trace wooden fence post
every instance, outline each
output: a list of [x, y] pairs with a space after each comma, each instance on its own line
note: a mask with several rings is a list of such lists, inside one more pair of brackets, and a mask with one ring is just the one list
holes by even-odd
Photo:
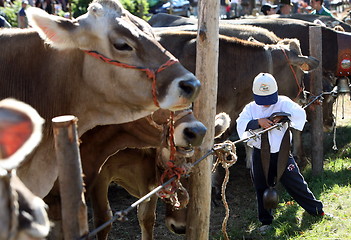
[[59, 178], [60, 193], [62, 209], [62, 222], [64, 239], [77, 239], [88, 233], [87, 209], [83, 193], [82, 169], [78, 145], [77, 128], [77, 118], [73, 116], [61, 116], [52, 119], [55, 142], [56, 159], [59, 169]]
[[[194, 105], [194, 111], [195, 115], [207, 128], [207, 133], [204, 139], [204, 142], [199, 150], [195, 153], [195, 158], [198, 159], [206, 153], [213, 147], [214, 129], [214, 122], [216, 111], [217, 92], [218, 64], [218, 49], [219, 43], [218, 39], [219, 25], [219, 0], [199, 0], [199, 13], [198, 18], [199, 20], [197, 40], [196, 75], [202, 84], [200, 93]], [[187, 224], [186, 238], [193, 240], [209, 240], [209, 228], [211, 204], [211, 179], [212, 157], [208, 158], [195, 167], [190, 177], [190, 182], [191, 188], [189, 189], [190, 199], [188, 207]]]
[[[311, 130], [312, 162], [312, 174], [317, 175], [323, 172], [324, 151], [323, 150], [323, 107], [319, 104], [315, 104], [312, 113], [311, 122], [312, 132]], [[309, 28], [309, 39], [310, 55], [316, 58], [320, 61], [319, 65], [311, 74], [311, 93], [316, 96], [323, 92], [322, 79], [322, 32], [321, 27], [317, 26], [313, 26]]]

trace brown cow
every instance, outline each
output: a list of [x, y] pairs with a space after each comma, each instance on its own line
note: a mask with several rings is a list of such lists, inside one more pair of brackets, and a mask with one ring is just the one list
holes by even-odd
[[[252, 38], [260, 42], [268, 44], [277, 44], [281, 39], [274, 34], [274, 33], [263, 28], [250, 25], [220, 24], [219, 33], [227, 36], [236, 37], [244, 40], [247, 39]], [[333, 106], [335, 98], [330, 95], [324, 95], [323, 106], [323, 122], [325, 131], [331, 130], [334, 125]], [[296, 159], [300, 166], [304, 166], [307, 162], [305, 153], [302, 146], [301, 133], [293, 130], [294, 136], [293, 153]], [[173, 31], [197, 31], [197, 25], [188, 25], [186, 26], [171, 27], [161, 28], [154, 28], [156, 32]], [[331, 82], [329, 78], [323, 77], [323, 91], [328, 92], [332, 91], [333, 87]], [[305, 90], [310, 90], [309, 81], [310, 81], [309, 77], [305, 74], [304, 78], [304, 82]], [[173, 16], [164, 15], [160, 17], [155, 17], [155, 19], [160, 19], [161, 22], [168, 18], [173, 19]], [[285, 84], [284, 89], [280, 88], [281, 93], [285, 94], [287, 88], [291, 86]], [[307, 113], [307, 119], [310, 119], [309, 109], [310, 108], [306, 109]], [[248, 157], [247, 162], [249, 168], [250, 162]], [[223, 83], [220, 80], [219, 83]]]
[[[127, 149], [119, 152], [106, 160], [99, 173], [93, 186], [91, 193], [91, 197], [94, 213], [94, 224], [98, 226], [111, 219], [112, 215], [107, 195], [108, 187], [111, 182], [116, 182], [128, 191], [132, 195], [139, 198], [145, 195], [160, 184], [161, 169], [163, 169], [163, 163], [169, 160], [168, 154], [165, 155], [161, 152], [168, 151], [165, 146], [156, 149]], [[149, 201], [145, 201], [138, 206], [138, 217], [143, 240], [149, 240], [153, 239], [153, 229], [156, 217], [155, 213], [156, 209], [157, 196], [153, 195]], [[216, 116], [215, 131], [216, 137], [220, 136], [229, 127], [230, 119], [227, 114], [221, 113]], [[172, 225], [172, 221], [167, 221], [166, 224], [169, 229], [176, 233], [184, 233], [184, 226]], [[106, 228], [98, 234], [98, 239], [106, 239], [110, 228]], [[176, 157], [179, 158], [190, 157], [190, 155], [177, 154]], [[177, 212], [169, 211], [167, 219], [172, 219], [172, 215]]]
[[[218, 80], [217, 113], [222, 112], [227, 112], [232, 119], [236, 119], [243, 108], [246, 104], [253, 100], [251, 92], [252, 82], [255, 76], [261, 72], [270, 72], [276, 78], [281, 94], [288, 96], [294, 99], [298, 96], [301, 85], [302, 78], [304, 73], [300, 66], [307, 65], [309, 70], [316, 68], [319, 61], [312, 57], [302, 56], [298, 40], [294, 39], [286, 39], [282, 40], [277, 44], [266, 44], [241, 40], [237, 38], [220, 35], [219, 40], [219, 57]], [[166, 31], [157, 33], [162, 45], [179, 58], [183, 65], [192, 72], [195, 72], [196, 42], [196, 33], [181, 31]], [[229, 132], [232, 132], [234, 123], [232, 122]], [[294, 74], [290, 67], [294, 68]]]
[[[108, 157], [126, 148], [145, 148], [158, 147], [165, 139], [167, 132], [170, 112], [166, 110], [159, 110], [149, 116], [132, 122], [115, 125], [99, 126], [85, 133], [81, 138], [80, 150], [85, 183], [88, 195], [100, 168]], [[194, 150], [192, 146], [199, 146], [207, 130], [205, 126], [195, 118], [191, 110], [183, 110], [175, 113], [175, 144], [177, 147], [177, 152], [186, 155], [192, 155]]]
[[0, 77], [1, 81], [0, 98], [12, 96], [33, 106], [46, 121], [43, 140], [36, 150], [18, 170], [18, 175], [29, 188], [40, 197], [47, 195], [57, 178], [58, 171], [54, 154], [53, 136], [50, 122], [53, 117], [68, 114], [75, 115], [79, 120], [78, 136], [98, 125], [117, 124], [134, 120], [146, 116], [157, 109], [157, 104], [162, 108], [175, 110], [187, 108], [199, 91], [200, 83], [194, 76], [177, 62], [156, 40], [148, 24], [126, 11], [117, 0], [95, 0], [90, 5], [87, 13], [74, 20], [54, 16], [34, 7], [27, 9], [27, 15], [34, 29], [24, 30], [14, 29], [2, 30], [0, 34]]
[[[161, 143], [165, 141], [165, 134], [167, 134], [170, 111], [161, 109], [149, 116], [132, 122], [121, 124], [98, 126], [88, 131], [81, 136], [80, 152], [85, 184], [87, 191], [87, 195], [89, 195], [95, 179], [101, 167], [108, 157], [128, 147], [133, 148], [143, 148], [158, 147]], [[175, 112], [175, 130], [174, 135], [178, 153], [185, 156], [193, 154], [193, 146], [197, 146], [201, 144], [203, 138], [206, 132], [206, 127], [200, 122], [196, 120], [191, 110], [183, 110]], [[49, 214], [50, 218], [57, 226], [61, 226], [61, 207], [59, 197], [59, 192], [56, 184], [55, 187], [44, 200], [50, 205]], [[60, 238], [61, 232], [59, 227], [50, 232], [56, 238]]]
[[[254, 40], [267, 44], [276, 44], [283, 39], [280, 38], [272, 32], [264, 28], [251, 25], [245, 25], [225, 24], [225, 20], [219, 27], [219, 33], [226, 36], [235, 37], [245, 40], [249, 39]], [[333, 126], [334, 118], [332, 112], [333, 105], [335, 98], [330, 95], [324, 95], [323, 108], [323, 123], [325, 131], [330, 131]], [[175, 31], [186, 31], [197, 32], [197, 25], [181, 25], [183, 26], [165, 27], [160, 27], [154, 28], [154, 32]], [[331, 92], [333, 88], [331, 78], [327, 73], [323, 78], [323, 92]], [[163, 22], [163, 21], [167, 22], [167, 18], [172, 19], [175, 17], [165, 14], [159, 16], [155, 16], [149, 21], [157, 25], [158, 21]], [[304, 80], [305, 90], [309, 91], [310, 79], [306, 74]], [[310, 115], [307, 108], [307, 119]], [[193, 21], [185, 19], [184, 21]]]
[[[298, 94], [301, 90], [304, 73], [301, 68], [302, 65], [307, 64], [310, 71], [318, 66], [318, 62], [315, 58], [302, 56], [298, 40], [294, 39], [287, 39], [281, 40], [276, 44], [265, 44], [257, 42], [251, 42], [232, 37], [227, 37], [221, 35], [219, 39], [219, 55], [218, 78], [217, 112], [227, 112], [232, 119], [236, 119], [246, 104], [253, 100], [252, 93], [252, 82], [255, 76], [261, 72], [270, 72], [277, 80], [280, 94], [288, 96], [293, 99], [297, 100]], [[195, 71], [196, 43], [196, 33], [180, 31], [169, 31], [165, 30], [162, 32], [157, 32], [162, 45], [176, 56], [177, 56], [186, 68], [193, 72]], [[229, 135], [235, 131], [234, 127], [235, 121], [233, 121], [229, 129], [222, 139], [226, 139]], [[220, 187], [215, 185], [214, 190], [218, 192], [213, 195], [220, 195]], [[250, 155], [247, 155], [247, 162], [250, 163]], [[214, 179], [223, 177], [220, 176], [214, 177]], [[221, 179], [214, 182], [221, 182]], [[290, 64], [294, 71], [291, 70]], [[219, 174], [217, 170], [215, 174]], [[299, 97], [303, 96], [300, 93]]]

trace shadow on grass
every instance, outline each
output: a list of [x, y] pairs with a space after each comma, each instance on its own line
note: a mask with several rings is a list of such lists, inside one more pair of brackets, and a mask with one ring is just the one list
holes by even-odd
[[331, 170], [324, 170], [324, 171], [321, 175], [321, 176], [316, 177], [312, 176], [311, 170], [307, 170], [304, 174], [306, 180], [309, 184], [310, 189], [314, 193], [317, 198], [320, 197], [321, 193], [325, 191], [327, 189], [331, 189], [336, 185], [343, 187], [341, 186], [346, 186], [350, 185], [351, 178], [350, 175], [350, 170], [345, 169], [334, 172]]
[[[288, 239], [294, 237], [299, 237], [302, 233], [307, 232], [317, 223], [321, 222], [324, 218], [312, 216], [307, 213], [301, 214], [302, 208], [288, 195], [280, 183], [278, 188], [281, 200], [279, 207], [274, 215], [275, 218], [272, 225], [273, 229], [268, 231], [266, 235], [262, 235], [253, 229], [260, 227], [260, 223], [257, 218], [257, 209], [255, 195], [252, 191], [253, 186], [251, 186], [250, 197], [243, 200], [242, 197], [247, 194], [244, 191], [234, 196], [241, 199], [238, 208], [232, 212], [240, 213], [240, 218], [235, 220], [232, 224], [228, 226], [228, 231], [231, 240], [240, 239], [255, 239], [259, 240], [278, 239]], [[307, 167], [303, 172], [305, 179], [314, 194], [318, 200], [323, 193], [337, 185], [341, 187], [350, 185], [351, 178], [350, 175], [351, 172], [346, 165], [351, 166], [351, 127], [339, 127], [337, 130], [336, 142], [339, 150], [337, 152], [332, 150], [333, 142], [333, 133], [326, 133], [324, 143], [325, 165], [329, 165], [320, 176], [312, 176], [311, 167]], [[240, 144], [237, 149], [237, 153], [240, 154], [240, 161], [243, 166], [244, 150]], [[350, 160], [343, 161], [343, 166], [340, 165], [336, 158], [350, 158]], [[311, 153], [310, 149], [312, 144], [308, 141], [309, 148], [305, 148], [306, 153]], [[224, 239], [220, 233], [215, 239]], [[295, 202], [292, 204], [288, 204], [289, 201]], [[246, 185], [247, 192], [249, 185]], [[245, 170], [242, 167], [240, 171]], [[250, 182], [250, 179], [245, 180]]]
[[304, 232], [309, 229], [311, 229], [314, 224], [321, 221], [323, 217], [313, 216], [304, 211], [301, 217], [298, 217], [298, 211], [300, 207], [295, 201], [294, 205], [288, 207], [281, 211], [279, 216], [274, 219], [273, 225], [275, 228], [274, 232], [272, 232], [270, 236], [271, 238], [266, 239], [287, 239], [296, 236], [300, 236]]

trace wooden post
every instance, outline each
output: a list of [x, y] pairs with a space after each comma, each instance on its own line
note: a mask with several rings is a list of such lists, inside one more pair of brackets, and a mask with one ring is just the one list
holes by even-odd
[[87, 209], [83, 193], [83, 189], [82, 170], [78, 145], [77, 128], [77, 118], [73, 116], [61, 116], [52, 119], [55, 142], [55, 147], [57, 163], [59, 168], [59, 174], [60, 198], [61, 196], [63, 231], [64, 239], [77, 239], [88, 233]]
[[[217, 92], [218, 64], [218, 49], [219, 43], [218, 39], [219, 25], [219, 0], [199, 0], [199, 13], [198, 18], [199, 20], [197, 42], [197, 49], [196, 76], [202, 83], [200, 94], [194, 106], [194, 112], [196, 116], [207, 128], [207, 133], [204, 139], [204, 142], [199, 150], [195, 153], [195, 158], [198, 159], [206, 153], [213, 147], [214, 129], [214, 122], [216, 111]], [[208, 158], [195, 167], [190, 177], [190, 190], [189, 188], [190, 199], [188, 207], [186, 239], [209, 240], [209, 228], [211, 204], [211, 177], [212, 157]]]
[[[314, 110], [312, 111], [311, 124], [312, 129], [311, 133], [312, 159], [312, 174], [317, 175], [323, 172], [323, 162], [324, 158], [323, 145], [323, 110], [321, 104], [316, 104]], [[310, 55], [316, 58], [320, 61], [319, 65], [315, 71], [311, 72], [311, 93], [316, 96], [323, 92], [322, 79], [322, 34], [321, 27], [317, 26], [313, 26], [309, 28], [309, 39]]]
[[68, 4], [69, 14], [69, 19], [72, 19], [73, 18], [72, 9], [72, 0], [68, 0]]

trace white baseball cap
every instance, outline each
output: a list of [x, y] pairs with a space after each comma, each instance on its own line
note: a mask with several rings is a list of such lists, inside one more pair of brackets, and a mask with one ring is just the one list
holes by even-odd
[[278, 87], [275, 79], [271, 74], [267, 73], [259, 73], [255, 78], [253, 82], [253, 86], [252, 89], [254, 97], [256, 104], [261, 105], [270, 105], [275, 104], [278, 100]]

